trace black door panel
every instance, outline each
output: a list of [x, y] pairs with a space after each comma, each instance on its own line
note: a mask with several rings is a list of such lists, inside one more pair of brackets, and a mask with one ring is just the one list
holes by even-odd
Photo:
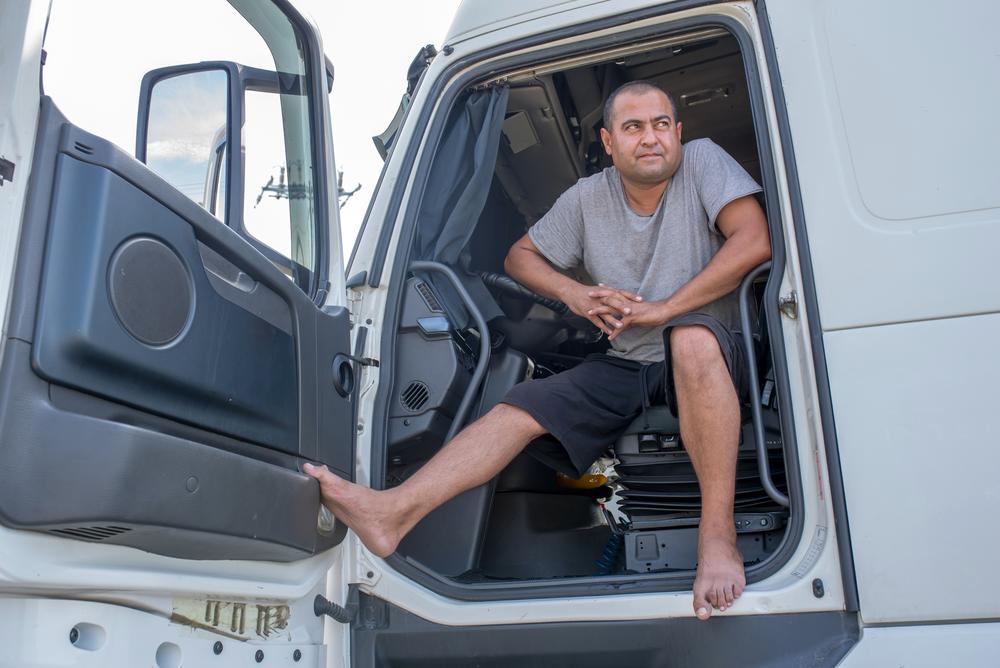
[[353, 428], [351, 403], [336, 393], [331, 376], [334, 356], [350, 352], [348, 313], [340, 307], [322, 311], [293, 282], [236, 233], [112, 144], [69, 125], [46, 97], [43, 104], [0, 377], [0, 513], [0, 521], [9, 526], [55, 532], [62, 536], [130, 545], [158, 553], [191, 558], [294, 560], [339, 543], [344, 530], [317, 531], [318, 487], [297, 470], [302, 461], [322, 461], [345, 477], [352, 478]]
[[33, 362], [38, 373], [47, 379], [240, 438], [296, 453], [299, 447], [295, 353], [292, 336], [241, 306], [221, 297], [208, 279], [191, 224], [109, 170], [63, 154], [59, 156], [35, 338]]
[[0, 413], [0, 520], [9, 527], [40, 530], [59, 535], [134, 547], [161, 554], [186, 558], [290, 561], [303, 558], [337, 543], [340, 536], [317, 534], [318, 487], [295, 470], [139, 425], [98, 418], [73, 411], [48, 397], [51, 387], [30, 370], [28, 344], [9, 340], [4, 355], [0, 392], [7, 398]]

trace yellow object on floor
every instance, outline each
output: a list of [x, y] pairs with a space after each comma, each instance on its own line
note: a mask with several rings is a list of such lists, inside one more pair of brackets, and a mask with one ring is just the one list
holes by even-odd
[[556, 472], [557, 485], [561, 487], [572, 489], [595, 489], [606, 484], [608, 480], [606, 476], [601, 474], [586, 474], [578, 478], [572, 478], [562, 473]]

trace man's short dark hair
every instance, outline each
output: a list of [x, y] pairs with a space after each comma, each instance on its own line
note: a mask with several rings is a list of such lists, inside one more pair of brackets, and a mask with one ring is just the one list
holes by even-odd
[[610, 94], [605, 102], [603, 112], [604, 127], [611, 131], [611, 120], [614, 104], [617, 97], [623, 93], [629, 93], [640, 94], [648, 92], [659, 92], [664, 94], [670, 103], [673, 113], [675, 125], [678, 121], [678, 108], [672, 95], [654, 82], [647, 80], [634, 80], [621, 85]]

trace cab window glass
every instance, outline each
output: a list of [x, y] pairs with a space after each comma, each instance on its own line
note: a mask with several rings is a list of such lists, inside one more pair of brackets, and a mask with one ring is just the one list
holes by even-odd
[[[271, 0], [178, 0], [168, 3], [131, 2], [124, 0], [53, 0], [46, 42], [47, 61], [43, 73], [45, 91], [75, 125], [110, 140], [129, 153], [134, 151], [139, 84], [147, 71], [163, 67], [209, 61], [228, 61], [274, 73], [281, 86], [250, 87], [245, 94], [245, 123], [242, 129], [240, 151], [245, 157], [245, 174], [227, 175], [228, 146], [218, 138], [219, 114], [200, 115], [177, 105], [175, 119], [160, 119], [162, 127], [169, 127], [172, 137], [149, 137], [150, 143], [159, 140], [160, 161], [148, 165], [168, 182], [238, 232], [306, 291], [314, 289], [313, 273], [318, 265], [316, 237], [319, 225], [314, 172], [313, 122], [307, 82], [309, 67], [305, 38]], [[243, 179], [242, 213], [226, 210], [229, 179]], [[150, 26], [149, 30], [120, 30], [121, 25]]]
[[[312, 222], [315, 217], [313, 171], [308, 151], [290, 150], [289, 144], [301, 146], [304, 139], [308, 147], [308, 110], [303, 103], [307, 99], [300, 96], [280, 95], [247, 90], [243, 136], [246, 183], [244, 194], [244, 227], [250, 236], [300, 266], [310, 268], [313, 255]], [[293, 116], [302, 119], [301, 123], [281, 124], [281, 118]], [[277, 125], [286, 131], [280, 134], [273, 131]], [[301, 136], [304, 129], [307, 136]]]

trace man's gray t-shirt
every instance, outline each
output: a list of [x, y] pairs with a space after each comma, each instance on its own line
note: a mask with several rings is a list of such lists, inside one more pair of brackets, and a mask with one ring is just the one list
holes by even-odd
[[[669, 297], [705, 267], [725, 240], [715, 226], [717, 214], [728, 203], [740, 197], [758, 192], [762, 189], [733, 158], [711, 140], [699, 139], [684, 144], [682, 160], [655, 212], [650, 216], [639, 216], [629, 207], [618, 172], [613, 166], [579, 181], [560, 196], [548, 213], [529, 230], [529, 237], [542, 254], [558, 268], [567, 269], [582, 265], [594, 281], [639, 294], [646, 301], [662, 300]], [[612, 342], [611, 355], [642, 362], [663, 360], [662, 327], [628, 329]], [[731, 293], [697, 310], [715, 317], [731, 329], [735, 329], [738, 318], [737, 294]]]

